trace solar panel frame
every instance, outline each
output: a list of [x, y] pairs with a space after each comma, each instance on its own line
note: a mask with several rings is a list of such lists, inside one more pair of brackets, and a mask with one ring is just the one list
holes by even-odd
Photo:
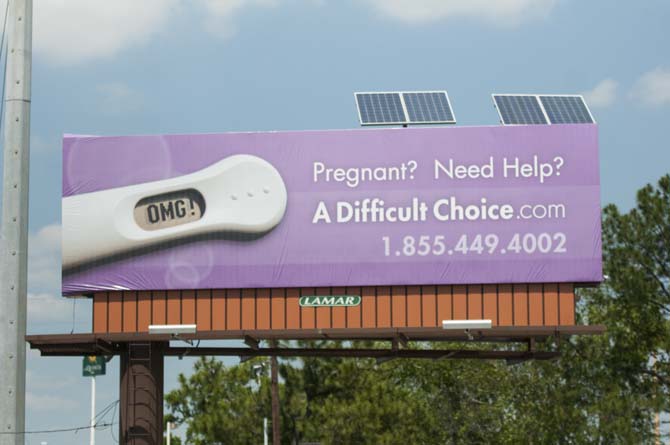
[[[408, 124], [407, 115], [401, 93], [396, 91], [393, 92], [377, 91], [375, 92], [356, 92], [354, 93], [357, 109], [360, 125], [364, 126], [385, 125], [404, 125]], [[398, 95], [402, 109], [403, 116], [404, 120], [400, 121], [364, 122], [362, 114], [359, 100], [359, 96], [363, 96], [366, 95]]]
[[[571, 124], [597, 124], [590, 109], [583, 96], [578, 94], [535, 94], [513, 93], [506, 93], [502, 94], [494, 93], [490, 96], [492, 96], [493, 101], [500, 118], [500, 122], [505, 126], [516, 125], [548, 125]], [[505, 123], [504, 119], [495, 99], [496, 96], [523, 96], [521, 97], [531, 96], [535, 98], [544, 116], [546, 123], [542, 124], [513, 124]], [[568, 123], [564, 122], [553, 122], [542, 101], [542, 97], [552, 98], [553, 97], [562, 97], [579, 98], [584, 106], [591, 122], [572, 122]]]
[[[510, 93], [502, 94], [494, 93], [491, 95], [495, 107], [498, 113], [500, 118], [500, 122], [505, 126], [522, 125], [550, 125], [549, 119], [541, 103], [537, 94], [508, 94]], [[528, 123], [524, 122], [518, 123], [510, 123], [506, 122], [503, 112], [496, 99], [496, 97], [514, 97], [533, 98], [538, 107], [538, 111], [540, 112], [545, 122], [532, 122]]]
[[[402, 91], [401, 96], [405, 109], [408, 123], [419, 125], [426, 124], [456, 124], [456, 118], [447, 90], [429, 90], [427, 91]], [[451, 115], [451, 119], [441, 120], [413, 120], [411, 119], [405, 96], [407, 94], [444, 94], [446, 100], [449, 113]]]
[[[386, 91], [364, 92], [355, 92], [354, 94], [360, 126], [389, 125], [409, 125], [452, 124], [456, 124], [456, 117], [448, 94], [446, 90], [430, 90], [428, 91], [396, 91], [390, 92]], [[404, 121], [382, 122], [368, 122], [364, 121], [360, 105], [359, 96], [368, 95], [383, 95], [386, 94], [390, 94], [399, 95], [400, 101], [402, 106], [402, 110], [404, 114]], [[422, 121], [412, 121], [409, 116], [410, 116], [404, 96], [406, 94], [444, 94], [452, 119], [448, 120]]]
[[[557, 124], [595, 124], [596, 122], [583, 96], [578, 94], [538, 94], [538, 100], [543, 108], [550, 124], [554, 125]], [[579, 99], [583, 105], [586, 113], [591, 122], [554, 122], [550, 113], [550, 110], [547, 110], [547, 105], [543, 102], [542, 98], [570, 98]]]

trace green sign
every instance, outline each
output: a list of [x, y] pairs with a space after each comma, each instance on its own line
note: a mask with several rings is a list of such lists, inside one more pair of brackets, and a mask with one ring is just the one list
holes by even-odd
[[358, 306], [361, 301], [361, 297], [356, 295], [331, 295], [327, 296], [301, 296], [299, 302], [300, 306], [305, 307], [341, 307]]
[[100, 375], [105, 375], [106, 371], [106, 362], [105, 357], [101, 356], [85, 356], [83, 359], [82, 375], [85, 377], [92, 377]]

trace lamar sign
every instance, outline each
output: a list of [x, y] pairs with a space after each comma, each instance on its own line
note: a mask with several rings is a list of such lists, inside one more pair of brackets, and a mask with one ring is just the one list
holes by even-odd
[[304, 296], [300, 297], [299, 302], [300, 306], [305, 307], [320, 307], [324, 306], [331, 307], [345, 307], [358, 306], [361, 301], [361, 296], [343, 295], [332, 295], [330, 296]]
[[297, 288], [518, 283], [596, 283], [602, 280], [598, 132], [596, 124], [469, 127], [451, 127], [110, 137], [66, 136], [63, 145], [63, 291], [65, 295], [111, 291], [255, 288]]

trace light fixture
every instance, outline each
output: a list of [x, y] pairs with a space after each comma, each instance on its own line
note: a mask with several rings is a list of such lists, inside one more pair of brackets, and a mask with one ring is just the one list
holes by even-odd
[[492, 326], [492, 321], [488, 319], [482, 319], [478, 320], [442, 320], [442, 328], [446, 330], [461, 330], [484, 329], [490, 329]]
[[176, 325], [149, 325], [149, 334], [165, 334], [170, 335], [177, 336], [181, 334], [192, 334], [196, 333], [196, 324], [182, 324]]

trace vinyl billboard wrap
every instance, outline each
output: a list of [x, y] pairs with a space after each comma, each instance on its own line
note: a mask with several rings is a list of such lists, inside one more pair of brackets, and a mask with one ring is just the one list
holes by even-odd
[[392, 129], [101, 137], [67, 135], [63, 143], [63, 292], [69, 294], [106, 290], [139, 290], [279, 287], [560, 282], [596, 282], [602, 279], [597, 125], [538, 125], [522, 126], [403, 128]]

